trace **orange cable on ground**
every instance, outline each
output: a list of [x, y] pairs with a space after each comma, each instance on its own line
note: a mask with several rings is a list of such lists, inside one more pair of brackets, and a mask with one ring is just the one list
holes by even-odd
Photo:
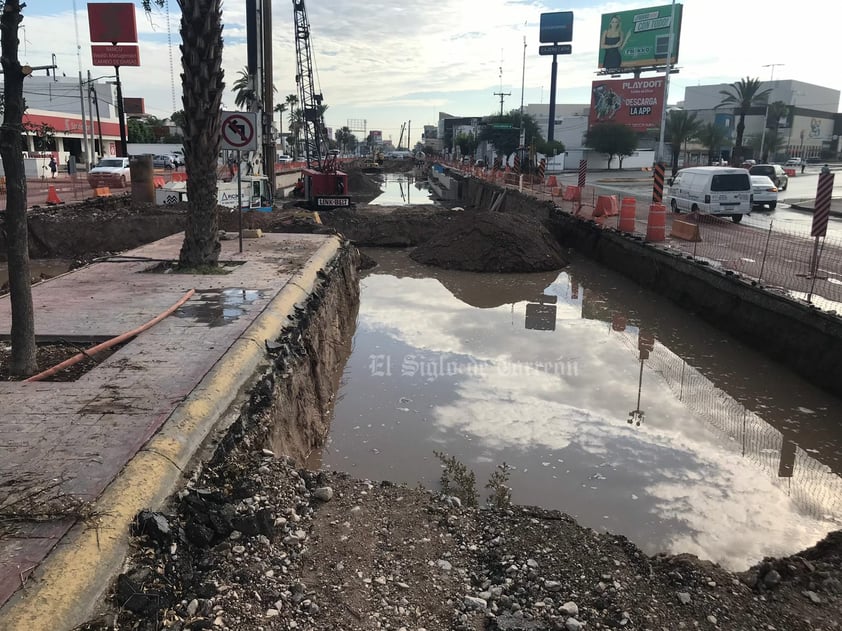
[[30, 377], [23, 381], [26, 383], [39, 381], [56, 373], [63, 369], [73, 365], [85, 358], [107, 349], [124, 341], [150, 328], [168, 316], [185, 303], [195, 293], [195, 289], [191, 289], [177, 302], [165, 311], [146, 323], [134, 329], [92, 347], [83, 352], [79, 353], [55, 366]]

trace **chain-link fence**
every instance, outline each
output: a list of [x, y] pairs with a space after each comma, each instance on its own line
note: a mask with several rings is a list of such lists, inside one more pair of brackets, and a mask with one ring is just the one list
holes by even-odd
[[[736, 224], [732, 219], [696, 213], [686, 214], [671, 213], [667, 206], [663, 247], [677, 249], [696, 260], [712, 266], [735, 272], [753, 280], [768, 290], [784, 293], [807, 301], [827, 310], [842, 310], [842, 240], [836, 237], [812, 238], [809, 234], [776, 228], [771, 217], [767, 229]], [[620, 230], [621, 197], [601, 195], [592, 185], [578, 190], [579, 199], [569, 199], [567, 187], [548, 192], [536, 191], [537, 196], [552, 198], [559, 207], [584, 220], [593, 220], [605, 229]], [[636, 198], [633, 228], [627, 232], [646, 238], [650, 202]], [[607, 215], [600, 209], [600, 203], [611, 209]], [[602, 198], [613, 198], [614, 202], [606, 202]]]
[[[796, 430], [789, 436], [771, 424], [758, 413], [748, 409], [713, 383], [698, 370], [661, 344], [655, 344], [644, 362], [650, 373], [658, 375], [672, 392], [674, 396], [717, 434], [730, 451], [739, 453], [762, 471], [805, 512], [815, 517], [839, 519], [842, 515], [842, 479], [821, 461], [823, 453], [811, 454], [793, 443]], [[619, 332], [620, 340], [634, 353], [639, 352], [632, 331]]]

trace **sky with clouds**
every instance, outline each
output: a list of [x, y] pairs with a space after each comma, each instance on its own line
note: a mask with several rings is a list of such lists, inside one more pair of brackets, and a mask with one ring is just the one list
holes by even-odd
[[[507, 110], [525, 103], [549, 103], [551, 57], [538, 56], [538, 31], [541, 12], [574, 11], [573, 55], [559, 57], [557, 103], [588, 103], [591, 83], [596, 77], [601, 14], [667, 4], [659, 2], [598, 2], [579, 0], [569, 3], [533, 0], [441, 0], [431, 3], [403, 0], [307, 0], [319, 89], [329, 107], [325, 122], [336, 129], [354, 119], [365, 119], [367, 130], [379, 129], [397, 145], [403, 123], [411, 121], [412, 141], [420, 140], [424, 124], [435, 124], [441, 111], [460, 116], [483, 116], [500, 110], [498, 92], [512, 93], [504, 102]], [[673, 76], [669, 102], [682, 100], [685, 86], [734, 81], [746, 76], [770, 79], [773, 63], [775, 79], [796, 79], [836, 89], [842, 88], [840, 74], [829, 70], [826, 62], [835, 58], [836, 24], [829, 14], [831, 4], [821, 0], [776, 5], [728, 0], [685, 0], [678, 74]], [[180, 108], [179, 8], [176, 0], [169, 0], [169, 13], [161, 8], [146, 16], [136, 0], [142, 68], [121, 68], [125, 96], [145, 97], [147, 112], [162, 117]], [[58, 71], [72, 77], [89, 69], [98, 77], [110, 69], [91, 67], [86, 1], [80, 0], [31, 0], [25, 9], [21, 45], [21, 59], [35, 66], [48, 64], [55, 53]], [[280, 98], [296, 91], [292, 2], [273, 1], [274, 82]], [[228, 0], [223, 3], [226, 84], [231, 85], [246, 62], [245, 0]], [[229, 91], [222, 102], [233, 110], [233, 94]]]

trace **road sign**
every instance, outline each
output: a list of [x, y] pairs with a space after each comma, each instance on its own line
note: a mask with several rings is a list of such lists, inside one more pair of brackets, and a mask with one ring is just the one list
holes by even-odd
[[545, 45], [539, 46], [539, 55], [563, 55], [572, 54], [572, 44], [554, 44], [552, 45]]
[[139, 49], [138, 45], [91, 45], [92, 57], [92, 64], [95, 66], [140, 66]]
[[221, 149], [251, 151], [258, 149], [256, 132], [257, 126], [257, 112], [239, 112], [223, 111], [221, 125]]

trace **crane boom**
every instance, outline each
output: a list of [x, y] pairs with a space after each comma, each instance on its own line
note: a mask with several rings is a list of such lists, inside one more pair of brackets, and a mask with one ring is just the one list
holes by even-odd
[[323, 116], [324, 108], [322, 104], [323, 95], [316, 92], [313, 73], [313, 56], [310, 38], [310, 27], [306, 11], [304, 0], [293, 0], [295, 31], [296, 61], [296, 82], [298, 87], [302, 129], [304, 138], [304, 150], [307, 166], [318, 171], [327, 172], [335, 171], [335, 162], [327, 153], [327, 132]]

